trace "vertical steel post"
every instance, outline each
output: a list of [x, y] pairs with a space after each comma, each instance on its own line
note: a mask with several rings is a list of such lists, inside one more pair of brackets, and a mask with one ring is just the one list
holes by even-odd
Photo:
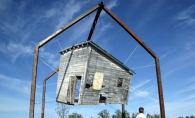
[[41, 111], [42, 115], [41, 113], [41, 118], [44, 118], [45, 104], [45, 100], [46, 86], [46, 81], [57, 72], [59, 71], [59, 68], [56, 69], [45, 78], [43, 82], [43, 86], [42, 97], [42, 113]]
[[164, 103], [163, 90], [161, 77], [160, 64], [159, 59], [156, 55], [155, 62], [156, 68], [157, 82], [158, 88], [159, 98], [160, 104], [159, 102], [160, 105], [161, 110], [160, 108], [161, 115], [161, 118], [165, 118], [165, 114]]
[[45, 109], [44, 111], [45, 107], [45, 100], [46, 86], [46, 80], [44, 78], [43, 85], [42, 98], [42, 105], [41, 118], [44, 118], [44, 113]]
[[33, 68], [32, 77], [31, 88], [30, 101], [30, 105], [29, 118], [34, 118], [34, 112], [35, 98], [36, 84], [37, 69], [38, 63], [38, 59], [39, 49], [39, 45], [36, 45], [34, 49], [34, 59]]
[[126, 105], [122, 104], [122, 118], [125, 118], [125, 106]]

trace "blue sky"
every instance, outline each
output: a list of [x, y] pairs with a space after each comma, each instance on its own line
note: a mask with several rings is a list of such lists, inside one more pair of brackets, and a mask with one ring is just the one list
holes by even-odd
[[[130, 28], [158, 55], [160, 59], [163, 87], [166, 118], [177, 118], [178, 116], [195, 115], [195, 49], [195, 0], [190, 0], [186, 1], [182, 0], [125, 0], [121, 1], [117, 0], [105, 0], [104, 4], [113, 12]], [[14, 118], [16, 117], [25, 118], [29, 117], [30, 89], [32, 73], [33, 51], [36, 44], [81, 14], [94, 6], [100, 2], [99, 0], [71, 0], [67, 1], [63, 0], [59, 0], [55, 1], [51, 0], [43, 1], [5, 0], [1, 0], [0, 3], [0, 90], [0, 118]], [[130, 36], [112, 19], [104, 12], [102, 12], [91, 40], [100, 46], [136, 72], [132, 80], [128, 105], [125, 106], [127, 111], [131, 113], [136, 112], [140, 106], [144, 106], [146, 114], [159, 114], [159, 103], [156, 76], [154, 63], [154, 59]], [[41, 113], [42, 83], [44, 78], [56, 68], [59, 66], [60, 55], [58, 52], [62, 49], [87, 40], [88, 34], [96, 12], [90, 15], [70, 28], [47, 44], [40, 49], [38, 69], [35, 108], [35, 117], [40, 117]], [[109, 104], [108, 105], [100, 104], [101, 105], [82, 106], [80, 105], [70, 106], [70, 113], [75, 112], [82, 114], [85, 118], [96, 117], [98, 112], [104, 109], [109, 110], [112, 115], [116, 109], [121, 109], [121, 105]], [[47, 82], [45, 117], [50, 118], [58, 117], [55, 111], [56, 106], [55, 97], [57, 74], [50, 78]]]

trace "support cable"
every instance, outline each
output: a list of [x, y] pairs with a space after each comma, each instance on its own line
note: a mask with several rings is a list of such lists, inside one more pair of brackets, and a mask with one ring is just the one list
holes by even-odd
[[61, 48], [62, 51], [62, 47], [59, 42], [58, 38], [56, 38], [60, 48]]
[[156, 65], [154, 64], [150, 65], [138, 67], [132, 68], [130, 69], [138, 69], [147, 67], [154, 66]]
[[125, 65], [126, 63], [133, 54], [138, 47], [140, 45], [137, 45], [133, 51], [129, 56], [125, 62], [124, 63]]
[[143, 97], [147, 98], [156, 102], [160, 102], [159, 101], [148, 95], [143, 93], [143, 92], [140, 91], [133, 87], [130, 87], [133, 89], [139, 94]]
[[44, 60], [39, 57], [40, 60], [51, 69], [57, 73], [59, 72], [57, 71], [53, 68], [50, 66], [49, 67], [49, 63], [48, 65]]

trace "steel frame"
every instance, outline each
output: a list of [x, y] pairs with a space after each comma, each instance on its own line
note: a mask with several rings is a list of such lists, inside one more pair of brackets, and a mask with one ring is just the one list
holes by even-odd
[[[130, 35], [149, 53], [155, 60], [156, 73], [157, 77], [158, 93], [159, 97], [160, 111], [161, 118], [165, 118], [164, 100], [163, 93], [162, 82], [161, 78], [160, 65], [159, 58], [144, 42], [127, 26], [113, 13], [105, 6], [104, 5], [102, 1], [101, 3], [95, 6], [79, 16], [70, 22], [66, 25], [61, 28], [46, 38], [37, 44], [34, 49], [34, 58], [33, 62], [32, 79], [31, 88], [30, 101], [29, 118], [34, 118], [34, 112], [35, 98], [36, 86], [37, 70], [38, 62], [39, 48], [40, 48], [46, 44], [54, 38], [76, 23], [78, 22], [93, 12], [98, 9], [93, 23], [90, 31], [89, 36], [87, 40], [90, 40], [94, 30], [100, 14], [102, 9], [110, 16]], [[123, 108], [124, 108], [123, 104], [122, 107]]]
[[52, 72], [44, 79], [43, 84], [42, 97], [42, 107], [41, 118], [44, 118], [45, 104], [45, 100], [46, 86], [46, 81], [56, 73], [59, 71], [59, 68], [56, 69]]

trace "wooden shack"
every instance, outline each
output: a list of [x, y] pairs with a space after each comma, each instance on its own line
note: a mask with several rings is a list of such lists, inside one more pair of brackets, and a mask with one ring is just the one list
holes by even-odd
[[86, 42], [75, 45], [64, 50], [60, 51], [61, 56], [60, 61], [59, 72], [57, 84], [56, 97], [56, 101], [69, 104], [74, 104], [75, 99], [78, 99], [78, 104], [87, 104], [87, 105], [103, 103], [123, 104], [127, 104], [129, 95], [131, 79], [132, 79], [133, 71], [131, 70], [118, 60], [100, 47], [91, 41], [86, 41]]

